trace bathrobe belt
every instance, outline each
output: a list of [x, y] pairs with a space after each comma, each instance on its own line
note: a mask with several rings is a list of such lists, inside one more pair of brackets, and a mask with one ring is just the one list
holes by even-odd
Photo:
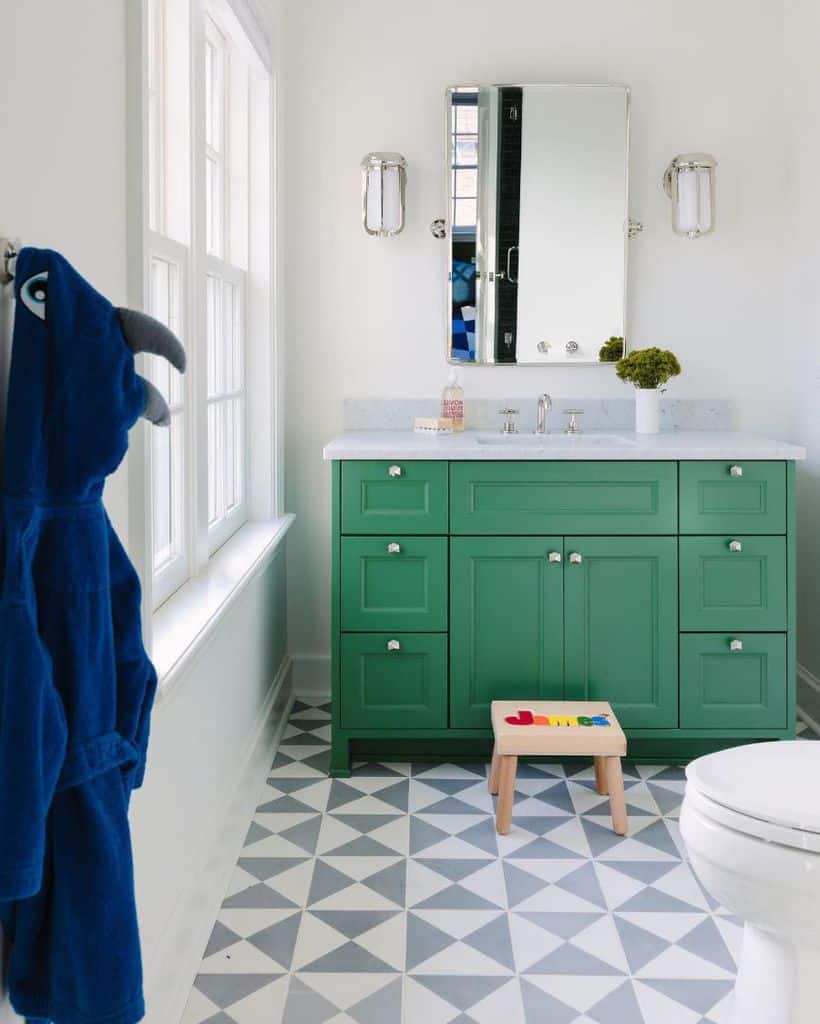
[[137, 747], [123, 737], [116, 730], [94, 738], [69, 745], [57, 786], [58, 792], [83, 783], [116, 767], [124, 768], [136, 766], [140, 756]]

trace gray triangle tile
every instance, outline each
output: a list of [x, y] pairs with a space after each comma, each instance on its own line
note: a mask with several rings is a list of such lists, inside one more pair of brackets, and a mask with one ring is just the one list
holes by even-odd
[[395, 969], [353, 941], [348, 942], [313, 961], [300, 969], [300, 974], [323, 973], [395, 973]]
[[[401, 816], [397, 815], [379, 814], [347, 814], [341, 813], [330, 816], [362, 834], [366, 834], [389, 823], [398, 820]], [[381, 799], [381, 793], [376, 795]]]
[[426, 849], [440, 842], [449, 838], [449, 833], [430, 824], [411, 814], [410, 819], [410, 830], [409, 847], [410, 855], [413, 856]]
[[290, 969], [302, 915], [300, 911], [281, 921], [250, 936], [248, 942], [286, 969]]
[[366, 886], [385, 898], [403, 908], [405, 904], [407, 863], [403, 858], [402, 860], [362, 880], [362, 884]]
[[410, 781], [405, 779], [395, 784], [373, 794], [381, 801], [403, 812], [407, 812], [409, 804], [409, 791]]
[[592, 975], [596, 976], [619, 975], [623, 973], [611, 965], [580, 948], [566, 942], [524, 972], [526, 974], [549, 975]]
[[425, 785], [449, 796], [454, 796], [463, 791], [477, 785], [476, 780], [472, 778], [448, 779], [440, 779], [431, 777], [421, 780]]
[[267, 802], [262, 804], [257, 807], [257, 813], [300, 813], [315, 814], [317, 813], [315, 808], [303, 803], [292, 796], [286, 795]]
[[702, 922], [678, 941], [676, 945], [732, 973], [736, 972], [737, 966], [723, 938], [711, 917], [706, 917]]
[[292, 975], [290, 979], [288, 995], [282, 1024], [322, 1024], [339, 1014], [339, 1009], [318, 993], [312, 989], [298, 976]]
[[655, 913], [703, 913], [702, 908], [687, 903], [657, 889], [648, 886], [618, 907], [619, 912], [623, 913], [632, 912]]
[[[303, 747], [324, 747], [328, 745], [326, 740], [312, 732], [301, 732], [303, 733], [293, 734], [288, 736], [282, 740], [282, 748], [287, 752], [290, 748]], [[322, 723], [326, 728], [329, 723], [326, 721]]]
[[465, 1011], [485, 998], [508, 981], [508, 976], [432, 975], [423, 975], [413, 974], [414, 981], [424, 986], [457, 1009]]
[[[539, 837], [513, 851], [507, 855], [508, 859], [580, 859], [577, 852], [559, 845], [543, 837]], [[516, 824], [513, 820], [513, 829]]]
[[266, 881], [304, 862], [310, 858], [239, 857], [238, 866], [260, 881]]
[[286, 909], [291, 908], [296, 909], [296, 904], [274, 889], [263, 882], [245, 889], [226, 898], [222, 905], [224, 909]]
[[385, 777], [393, 777], [401, 779], [406, 777], [400, 772], [386, 764], [377, 762], [365, 762], [354, 765], [352, 769], [352, 777], [372, 778]]
[[424, 808], [424, 815], [460, 815], [464, 814], [474, 816], [480, 812], [475, 806], [460, 800], [456, 797], [447, 797], [442, 800]]
[[656, 782], [670, 781], [685, 782], [686, 778], [685, 768], [680, 766], [671, 766], [658, 773], [651, 776], [651, 781]]
[[336, 809], [354, 801], [362, 798], [362, 791], [344, 781], [337, 779], [332, 779], [331, 786], [326, 810], [329, 812], [335, 811]]
[[382, 923], [396, 916], [401, 911], [339, 910], [314, 910], [310, 913], [349, 939], [354, 939]]
[[669, 947], [669, 943], [652, 933], [635, 925], [615, 914], [614, 920], [631, 972], [635, 973], [658, 956]]
[[500, 909], [497, 905], [465, 888], [458, 884], [453, 884], [415, 905], [415, 909], [481, 910], [496, 910]]
[[660, 785], [655, 785], [651, 780], [646, 784], [649, 790], [663, 815], [666, 815], [678, 811], [682, 803], [683, 794], [668, 788]]
[[607, 905], [594, 866], [592, 862], [585, 862], [581, 867], [566, 875], [555, 883], [559, 887], [590, 902], [606, 911]]
[[548, 806], [558, 809], [569, 815], [575, 815], [575, 807], [567, 786], [565, 782], [559, 780], [559, 782], [540, 791], [532, 795], [531, 799], [536, 799]]
[[456, 941], [453, 937], [411, 912], [408, 912], [407, 919], [406, 942], [406, 971], [410, 971], [436, 954], [449, 947]]
[[580, 932], [606, 915], [602, 914], [575, 912], [547, 912], [525, 911], [518, 912], [516, 916], [528, 920], [554, 935], [567, 941], [573, 938]]
[[580, 820], [592, 853], [593, 857], [599, 857], [617, 845], [622, 841], [622, 837], [613, 831], [611, 827], [600, 825], [583, 815]]
[[243, 845], [248, 846], [272, 835], [272, 832], [255, 822], [252, 822], [248, 831]]
[[487, 816], [486, 818], [467, 828], [457, 834], [459, 840], [467, 843], [493, 857], [498, 856], [498, 839], [493, 818]]
[[285, 793], [292, 793], [320, 783], [324, 781], [312, 774], [302, 778], [279, 776], [271, 777], [267, 779], [267, 785], [276, 790]]
[[419, 762], [412, 762], [411, 767], [411, 777], [417, 777], [424, 776], [427, 772], [434, 771], [437, 778], [445, 778], [449, 776], [453, 778], [465, 778], [465, 772], [482, 779], [486, 779], [486, 764], [462, 762], [455, 763]]
[[302, 759], [301, 763], [325, 775], [328, 773], [330, 762], [330, 749], [328, 744], [326, 749], [309, 757]]
[[281, 832], [281, 836], [310, 855], [314, 855], [322, 822], [322, 815], [318, 813], [312, 818]]
[[328, 720], [323, 717], [319, 718], [308, 715], [301, 716], [291, 717], [288, 722], [288, 725], [307, 732], [313, 732], [319, 729], [328, 727]]
[[306, 906], [310, 906], [354, 884], [354, 880], [321, 860], [317, 860], [315, 864]]
[[202, 957], [206, 958], [225, 949], [241, 940], [242, 937], [231, 930], [221, 922], [217, 921], [214, 926], [208, 944]]
[[347, 1009], [347, 1015], [360, 1024], [401, 1024], [402, 1018], [402, 1007], [403, 985], [402, 978], [398, 977], [385, 986]]
[[393, 857], [397, 856], [396, 850], [388, 847], [368, 836], [360, 836], [322, 855], [326, 857], [336, 856], [340, 857], [351, 856], [388, 856]]
[[296, 700], [292, 706], [291, 711], [291, 716], [300, 714], [300, 713], [311, 710], [312, 706], [311, 705], [300, 700]]
[[317, 705], [318, 709], [327, 713], [328, 714], [332, 713], [332, 701], [327, 701]]
[[669, 861], [609, 861], [605, 864], [607, 868], [621, 873], [634, 880], [650, 885], [667, 874], [678, 866], [675, 862]]
[[660, 819], [641, 831], [633, 833], [632, 838], [636, 841], [681, 860], [680, 853], [664, 821]]
[[[541, 816], [523, 816], [514, 813], [514, 825], [516, 829], [521, 829], [538, 836], [542, 836], [566, 823], [567, 818], [559, 815]], [[526, 793], [522, 798], [527, 799]]]
[[525, 1024], [570, 1024], [578, 1018], [578, 1012], [521, 977], [520, 982], [520, 988], [525, 1018]]
[[563, 778], [563, 771], [559, 765], [555, 764], [525, 762], [519, 761], [516, 775], [518, 779], [533, 779], [556, 778]]
[[488, 859], [474, 858], [463, 859], [453, 858], [421, 858], [415, 858], [420, 863], [431, 870], [435, 871], [452, 882], [459, 882], [492, 862]]
[[631, 982], [626, 982], [602, 999], [587, 1011], [587, 1016], [600, 1024], [655, 1024], [655, 1022], [645, 1022], [642, 1014]]
[[669, 998], [694, 1011], [703, 1015], [708, 1015], [709, 1011], [733, 989], [734, 983], [727, 980], [682, 979], [662, 980], [641, 979], [641, 983], [661, 993]]
[[505, 912], [468, 935], [462, 940], [465, 944], [477, 950], [496, 962], [514, 972], [515, 966], [508, 918]]
[[209, 1018], [201, 1024], [236, 1024], [235, 1020], [223, 1011], [220, 1011], [219, 1013]]
[[282, 972], [267, 974], [201, 974], [196, 977], [195, 987], [211, 1000], [219, 1009], [225, 1009], [282, 976]]
[[528, 899], [537, 892], [542, 891], [548, 884], [541, 879], [515, 866], [507, 860], [503, 860], [503, 867], [509, 907], [514, 907]]
[[448, 1024], [477, 1024], [476, 1019], [464, 1013], [460, 1013], [449, 1021]]

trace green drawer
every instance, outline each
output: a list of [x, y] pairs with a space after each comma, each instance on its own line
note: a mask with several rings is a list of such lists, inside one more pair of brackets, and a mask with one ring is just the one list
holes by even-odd
[[411, 461], [398, 462], [378, 461], [346, 461], [342, 467], [342, 532], [350, 534], [383, 534], [394, 532], [413, 534], [446, 534], [448, 530], [448, 463], [441, 461]]
[[447, 631], [448, 554], [446, 537], [400, 536], [391, 535], [379, 537], [343, 537], [341, 543], [341, 629], [354, 631], [400, 630], [422, 632]]
[[680, 462], [680, 533], [702, 534], [735, 532], [765, 534], [786, 533], [786, 466], [784, 462], [748, 461], [733, 462], [725, 461], [691, 462]]
[[471, 535], [532, 535], [565, 534], [634, 535], [673, 534], [677, 532], [677, 464], [672, 462], [466, 462], [452, 463], [450, 469], [451, 533]]
[[[685, 631], [710, 631], [743, 630], [781, 631], [787, 629], [786, 537], [731, 536], [720, 537], [681, 537], [679, 560], [680, 582], [680, 628]], [[740, 551], [732, 551], [732, 544], [740, 544]]]
[[[786, 636], [782, 634], [733, 633], [729, 634], [687, 634], [680, 637], [680, 724], [682, 728], [728, 729], [781, 729], [787, 726], [787, 667]], [[732, 642], [743, 646], [733, 650]]]
[[343, 728], [382, 728], [387, 729], [442, 728], [447, 726], [447, 636], [443, 634], [344, 634], [341, 638], [341, 724]]

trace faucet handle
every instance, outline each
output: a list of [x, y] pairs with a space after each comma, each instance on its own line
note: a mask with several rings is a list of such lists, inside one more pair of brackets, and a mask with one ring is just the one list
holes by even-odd
[[519, 413], [519, 409], [505, 408], [499, 410], [499, 414], [505, 417], [501, 430], [502, 434], [515, 434], [519, 432], [515, 418]]
[[577, 417], [583, 414], [584, 410], [582, 409], [570, 408], [563, 410], [563, 413], [569, 416], [569, 420], [565, 429], [565, 433], [570, 434], [577, 434], [581, 432], [580, 426], [578, 422]]

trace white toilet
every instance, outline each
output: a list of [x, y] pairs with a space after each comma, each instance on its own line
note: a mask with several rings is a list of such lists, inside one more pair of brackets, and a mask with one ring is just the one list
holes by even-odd
[[731, 1024], [817, 1024], [820, 1020], [820, 742], [786, 741], [752, 744], [704, 756], [688, 765], [686, 790], [679, 824], [692, 866], [703, 886], [719, 903], [745, 921], [741, 961], [733, 1001]]

